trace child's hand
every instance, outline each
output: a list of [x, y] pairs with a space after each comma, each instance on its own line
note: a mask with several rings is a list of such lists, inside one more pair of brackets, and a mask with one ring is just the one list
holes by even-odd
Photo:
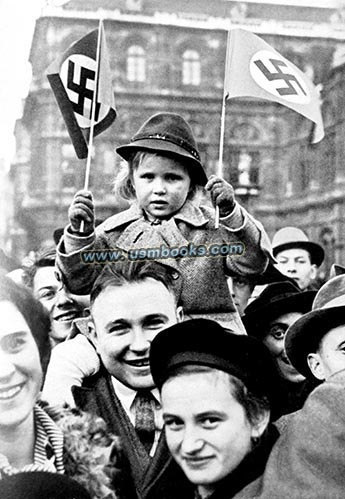
[[69, 220], [71, 225], [72, 232], [80, 233], [81, 222], [84, 221], [84, 226], [83, 233], [88, 234], [94, 231], [95, 222], [94, 205], [92, 193], [90, 191], [82, 190], [76, 193], [73, 200], [71, 205], [68, 211]]
[[223, 179], [215, 175], [211, 175], [205, 187], [206, 190], [211, 192], [210, 193], [213, 205], [219, 207], [220, 216], [224, 217], [230, 214], [233, 210], [235, 206], [235, 199], [233, 187]]

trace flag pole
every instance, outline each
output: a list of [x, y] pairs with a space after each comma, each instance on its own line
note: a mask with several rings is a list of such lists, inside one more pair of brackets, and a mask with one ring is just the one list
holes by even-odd
[[[97, 43], [96, 56], [95, 84], [92, 101], [90, 131], [88, 145], [88, 152], [86, 164], [84, 184], [84, 190], [88, 190], [91, 166], [92, 152], [94, 133], [95, 119], [96, 107], [98, 91], [98, 80], [100, 60], [101, 42], [101, 37], [102, 19], [100, 19], [99, 22]], [[80, 232], [84, 232], [84, 221], [81, 221]]]
[[[230, 29], [228, 32], [226, 54], [226, 59], [224, 79], [223, 92], [222, 108], [221, 115], [220, 140], [219, 145], [218, 168], [218, 172], [217, 173], [219, 177], [223, 177], [223, 159], [224, 143], [225, 127], [226, 105], [226, 100], [228, 96], [226, 89], [226, 80], [228, 76], [229, 55], [230, 37]], [[215, 209], [216, 210], [215, 217], [215, 228], [218, 229], [219, 227], [219, 208], [217, 205]]]

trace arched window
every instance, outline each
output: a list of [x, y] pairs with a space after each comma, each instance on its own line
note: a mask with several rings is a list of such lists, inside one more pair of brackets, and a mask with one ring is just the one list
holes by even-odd
[[187, 50], [183, 53], [182, 82], [185, 85], [193, 85], [197, 86], [200, 85], [201, 78], [200, 57], [198, 52], [194, 50]]
[[127, 53], [127, 80], [133, 82], [144, 82], [146, 78], [146, 62], [145, 51], [142, 46], [137, 45], [133, 45], [128, 48]]

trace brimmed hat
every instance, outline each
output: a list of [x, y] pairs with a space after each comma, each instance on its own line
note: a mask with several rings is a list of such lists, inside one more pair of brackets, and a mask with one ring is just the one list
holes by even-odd
[[152, 342], [150, 352], [150, 361], [152, 377], [156, 385], [160, 389], [176, 368], [187, 365], [199, 365], [206, 366], [226, 372], [240, 379], [252, 393], [258, 396], [266, 396], [272, 403], [274, 399], [274, 389], [275, 369], [270, 354], [264, 345], [254, 338], [243, 335], [237, 335], [224, 328], [214, 321], [207, 319], [192, 319], [172, 326], [160, 332]]
[[312, 303], [316, 293], [315, 291], [307, 291], [303, 292], [290, 282], [286, 281], [284, 282], [279, 282], [268, 285], [257, 298], [250, 303], [245, 309], [242, 319], [248, 335], [260, 338], [265, 335], [265, 330], [269, 322], [282, 315], [291, 312], [298, 312], [305, 313], [311, 309]]
[[207, 182], [207, 177], [201, 163], [200, 156], [191, 128], [181, 115], [173, 113], [158, 113], [149, 118], [141, 127], [128, 144], [120, 146], [115, 150], [120, 156], [126, 160], [130, 159], [133, 153], [139, 150], [156, 151], [174, 155], [187, 160], [191, 175], [196, 184], [205, 185]]
[[0, 479], [0, 495], [1, 499], [91, 499], [90, 495], [79, 483], [65, 475], [48, 472], [35, 471], [33, 472], [23, 472], [4, 477]]
[[288, 328], [285, 338], [285, 349], [288, 357], [292, 365], [302, 374], [307, 377], [313, 376], [307, 364], [307, 355], [312, 352], [316, 351], [322, 338], [326, 334], [332, 329], [341, 325], [345, 325], [345, 275], [339, 275], [326, 282], [319, 290], [314, 300], [312, 307], [312, 311], [306, 314]]
[[301, 229], [294, 227], [284, 227], [276, 232], [273, 237], [272, 244], [272, 248], [274, 257], [276, 257], [279, 252], [289, 249], [294, 248], [301, 248], [306, 250], [310, 253], [312, 262], [319, 266], [320, 266], [324, 259], [324, 251], [322, 247], [318, 244], [310, 241], [307, 236]]
[[286, 281], [293, 284], [296, 282], [291, 278], [283, 274], [276, 268], [272, 262], [269, 262], [268, 266], [264, 272], [260, 274], [247, 275], [244, 279], [253, 284], [260, 286], [280, 282]]
[[332, 264], [330, 271], [329, 277], [330, 279], [337, 276], [344, 274], [345, 274], [345, 267], [339, 264]]

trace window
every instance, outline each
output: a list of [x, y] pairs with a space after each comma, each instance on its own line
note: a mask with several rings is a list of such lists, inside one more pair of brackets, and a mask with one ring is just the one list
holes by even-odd
[[61, 187], [62, 191], [67, 192], [74, 192], [76, 189], [81, 188], [84, 182], [85, 171], [84, 170], [84, 165], [77, 159], [75, 151], [71, 143], [66, 143], [62, 144], [61, 153], [62, 151], [61, 166]]
[[146, 64], [145, 51], [142, 46], [137, 45], [133, 45], [128, 48], [127, 55], [127, 80], [133, 82], [144, 82], [146, 78]]
[[197, 86], [200, 85], [201, 78], [200, 77], [200, 58], [199, 53], [193, 50], [186, 50], [183, 54], [182, 81], [184, 85], [193, 85]]

